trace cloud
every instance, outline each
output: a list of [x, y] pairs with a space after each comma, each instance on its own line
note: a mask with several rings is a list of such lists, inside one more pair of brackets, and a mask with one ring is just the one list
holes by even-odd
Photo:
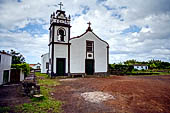
[[[149, 0], [144, 2], [143, 0], [133, 0], [133, 2], [130, 0], [85, 0], [87, 1], [77, 0], [69, 1], [63, 0], [64, 5], [62, 9], [66, 11], [67, 16], [70, 14], [72, 18], [71, 25], [72, 25], [71, 32], [71, 37], [73, 37], [84, 33], [87, 28], [87, 22], [91, 22], [93, 31], [101, 38], [107, 41], [110, 45], [110, 63], [117, 62], [121, 62], [130, 59], [134, 59], [142, 61], [152, 59], [158, 59], [166, 61], [170, 61], [170, 49], [169, 45], [170, 41], [170, 6], [169, 8], [170, 0]], [[35, 1], [29, 0], [1, 0], [0, 3], [0, 43], [0, 48], [7, 50], [14, 49], [22, 53], [26, 58], [29, 63], [35, 63], [40, 62], [40, 58], [41, 54], [48, 52], [48, 32], [50, 17], [50, 15], [59, 8], [57, 4], [61, 1], [51, 0], [46, 1], [44, 0]]]

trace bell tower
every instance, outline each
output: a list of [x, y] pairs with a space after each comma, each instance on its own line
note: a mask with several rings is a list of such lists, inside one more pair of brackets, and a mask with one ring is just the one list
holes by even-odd
[[61, 6], [63, 6], [63, 5], [60, 1], [60, 4], [57, 4], [60, 6], [60, 10], [56, 10], [58, 11], [52, 13], [50, 19], [50, 25], [49, 32], [50, 30], [49, 41], [49, 45], [48, 43], [49, 48], [49, 52], [50, 56], [49, 61], [49, 74], [51, 74], [51, 77], [59, 75], [66, 75], [70, 72], [69, 63], [69, 53], [70, 45], [69, 41], [70, 37], [70, 27], [71, 29], [70, 23], [71, 19], [69, 14], [68, 18], [65, 13], [65, 11], [62, 11]]

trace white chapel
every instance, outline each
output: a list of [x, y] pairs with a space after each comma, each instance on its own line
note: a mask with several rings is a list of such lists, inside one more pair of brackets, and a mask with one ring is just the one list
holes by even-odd
[[[42, 60], [42, 72], [44, 73], [48, 72], [51, 76], [62, 76], [67, 75], [65, 76], [80, 75], [106, 75], [108, 74], [109, 54], [109, 44], [105, 41], [100, 38], [95, 34], [91, 28], [91, 24], [89, 21], [88, 25], [89, 24], [87, 29], [82, 35], [75, 37], [71, 38], [70, 35], [71, 31], [71, 27], [70, 23], [71, 19], [70, 16], [67, 17], [64, 10], [63, 12], [60, 7], [60, 10], [58, 10], [54, 13], [51, 15], [49, 32], [50, 30], [49, 42], [48, 47], [49, 45], [49, 51], [48, 55], [44, 55], [43, 54], [41, 59], [45, 59], [47, 60]], [[44, 58], [42, 57], [47, 57], [48, 56], [48, 58]]]

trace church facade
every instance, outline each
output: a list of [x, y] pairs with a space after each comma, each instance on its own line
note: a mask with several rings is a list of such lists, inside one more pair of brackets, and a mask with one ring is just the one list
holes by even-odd
[[71, 19], [70, 16], [66, 16], [65, 12], [60, 9], [51, 15], [49, 32], [50, 30], [49, 42], [48, 47], [49, 45], [49, 61], [48, 72], [51, 76], [76, 75], [107, 75], [108, 73], [109, 53], [109, 44], [105, 41], [99, 38], [92, 30], [90, 26], [90, 21], [88, 27], [86, 31], [82, 35], [75, 37], [71, 38], [70, 35], [71, 27], [70, 23]]

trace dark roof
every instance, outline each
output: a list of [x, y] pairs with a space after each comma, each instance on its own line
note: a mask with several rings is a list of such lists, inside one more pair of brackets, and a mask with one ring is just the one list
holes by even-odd
[[86, 34], [87, 32], [91, 32], [100, 40], [106, 43], [108, 46], [109, 48], [109, 44], [105, 41], [100, 38], [92, 31], [91, 27], [88, 27], [86, 31], [86, 33], [85, 31], [82, 35], [75, 37], [71, 38], [70, 40], [79, 38]]
[[1, 54], [3, 54], [7, 55], [12, 56], [12, 55], [4, 51], [0, 51]]

